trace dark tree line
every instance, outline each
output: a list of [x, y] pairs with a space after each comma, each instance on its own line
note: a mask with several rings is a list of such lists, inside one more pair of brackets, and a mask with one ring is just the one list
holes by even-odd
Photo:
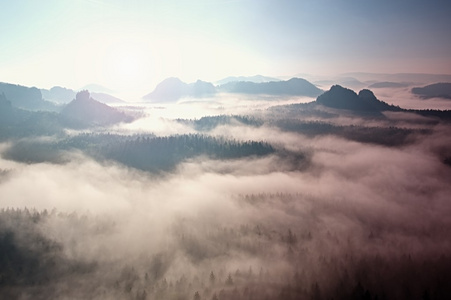
[[184, 160], [200, 156], [204, 156], [214, 159], [235, 159], [254, 156], [262, 156], [270, 154], [276, 151], [270, 144], [258, 141], [240, 141], [195, 134], [158, 137], [151, 134], [147, 135], [125, 136], [113, 134], [82, 134], [53, 142], [39, 141], [21, 141], [14, 144], [5, 154], [6, 158], [29, 162], [42, 162], [46, 161], [57, 162], [64, 162], [64, 155], [65, 151], [79, 150], [99, 160], [111, 160], [122, 163], [127, 166], [151, 172], [168, 171]]
[[439, 120], [443, 120], [449, 122], [451, 119], [451, 110], [438, 110], [430, 109], [418, 110], [410, 109], [405, 111], [410, 112], [427, 117], [431, 117], [435, 118]]
[[264, 121], [255, 117], [250, 116], [232, 115], [233, 116], [225, 115], [220, 115], [218, 116], [206, 116], [199, 119], [190, 120], [182, 119], [176, 119], [177, 122], [193, 127], [196, 131], [208, 131], [212, 130], [218, 126], [223, 125], [230, 125], [234, 123], [255, 127], [263, 126]]
[[[304, 121], [299, 117], [317, 116], [324, 118], [332, 118], [338, 116], [329, 113], [316, 110], [311, 108], [310, 104], [294, 104], [289, 106], [288, 111], [283, 111], [284, 117], [270, 117], [266, 119], [262, 119], [249, 116], [228, 116], [224, 115], [204, 117], [197, 120], [191, 120], [177, 119], [178, 122], [188, 125], [201, 132], [212, 130], [218, 126], [223, 125], [230, 125], [235, 123], [254, 127], [265, 125], [276, 127], [284, 131], [289, 131], [301, 133], [309, 136], [326, 135], [335, 135], [350, 140], [365, 143], [377, 144], [387, 146], [400, 146], [414, 141], [416, 135], [420, 134], [424, 135], [432, 132], [427, 129], [416, 129], [402, 128], [393, 126], [387, 127], [375, 127], [351, 125], [335, 125], [329, 122], [319, 121]], [[430, 116], [429, 113], [433, 115], [439, 111], [429, 111], [425, 110], [420, 113]], [[277, 112], [283, 108], [277, 107], [270, 110]], [[297, 109], [295, 113], [288, 113], [293, 109]], [[298, 105], [303, 109], [297, 110]]]
[[129, 166], [147, 171], [170, 170], [178, 163], [186, 159], [192, 158], [203, 155], [215, 159], [234, 159], [252, 156], [264, 156], [275, 152], [272, 146], [264, 142], [250, 141], [243, 142], [201, 135], [179, 135], [175, 136], [148, 138], [150, 137], [123, 140], [121, 143], [110, 144], [102, 150], [102, 155], [106, 158], [115, 160]]
[[352, 125], [342, 126], [316, 121], [300, 121], [296, 119], [282, 119], [273, 121], [274, 125], [285, 131], [291, 131], [301, 133], [308, 136], [325, 135], [335, 135], [346, 139], [363, 143], [368, 143], [389, 146], [399, 146], [414, 142], [417, 135], [425, 135], [431, 133], [431, 130], [425, 129], [413, 129], [394, 127], [369, 127]]
[[[27, 288], [34, 289], [37, 287], [35, 299], [44, 299], [53, 292], [46, 289], [52, 287], [52, 282], [63, 280], [72, 276], [82, 276], [93, 271], [96, 265], [91, 263], [76, 261], [66, 258], [63, 253], [63, 248], [61, 244], [47, 237], [40, 229], [41, 224], [47, 220], [55, 212], [49, 213], [46, 210], [42, 211], [24, 209], [2, 209], [0, 212], [0, 295], [10, 299], [16, 299], [21, 293], [21, 288]], [[60, 217], [65, 217], [69, 221], [73, 215], [64, 215], [60, 214]]]

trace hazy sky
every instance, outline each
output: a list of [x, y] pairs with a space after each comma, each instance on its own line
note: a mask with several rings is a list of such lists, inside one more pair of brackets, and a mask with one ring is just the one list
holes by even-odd
[[168, 76], [176, 76], [188, 82], [198, 79], [213, 81], [232, 75], [248, 75], [289, 76], [297, 73], [332, 74], [355, 71], [396, 73], [400, 72], [451, 73], [451, 1], [399, 0], [219, 0], [76, 0], [16, 1], [0, 0], [0, 81], [47, 88], [57, 85], [77, 89], [89, 83], [97, 83], [118, 91], [150, 92], [157, 83]]

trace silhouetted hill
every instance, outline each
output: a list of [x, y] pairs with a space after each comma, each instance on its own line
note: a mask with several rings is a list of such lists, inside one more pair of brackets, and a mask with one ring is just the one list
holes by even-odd
[[215, 94], [217, 90], [222, 92], [229, 93], [257, 94], [278, 95], [305, 96], [315, 97], [321, 94], [323, 91], [304, 79], [297, 78], [293, 78], [287, 81], [277, 81], [257, 83], [248, 81], [230, 82], [215, 88], [211, 83], [200, 81], [191, 84], [187, 84], [176, 78], [169, 78], [159, 83], [153, 92], [144, 96], [143, 98], [156, 101], [176, 101], [183, 97], [201, 97]]
[[51, 90], [43, 89], [40, 90], [42, 95], [44, 99], [54, 102], [63, 104], [68, 103], [74, 99], [76, 94], [77, 93], [73, 90], [58, 86], [55, 86], [50, 89]]
[[23, 138], [33, 136], [53, 136], [62, 133], [63, 129], [61, 119], [59, 114], [55, 112], [43, 111], [34, 111], [26, 110], [15, 107], [6, 97], [3, 93], [0, 93], [0, 141], [3, 141], [16, 138]]
[[334, 108], [343, 109], [357, 110], [362, 111], [372, 109], [366, 103], [362, 101], [355, 92], [351, 90], [338, 85], [333, 85], [330, 90], [324, 93], [317, 98], [316, 102], [325, 106]]
[[333, 108], [344, 109], [350, 110], [358, 112], [366, 112], [375, 113], [383, 111], [401, 111], [402, 109], [398, 107], [390, 105], [382, 101], [378, 100], [370, 90], [365, 89], [360, 91], [358, 95], [353, 91], [349, 89], [342, 87], [338, 85], [333, 85], [330, 90], [324, 93], [317, 98], [316, 103], [329, 107]]
[[212, 95], [216, 93], [216, 90], [213, 84], [199, 80], [194, 83], [188, 84], [183, 82], [178, 78], [171, 77], [164, 80], [156, 86], [155, 90], [142, 98], [157, 101], [176, 101], [181, 98], [186, 97], [202, 97]]
[[212, 83], [199, 80], [198, 80], [194, 83], [192, 83], [188, 85], [188, 96], [199, 97], [208, 96], [216, 93], [216, 89]]
[[132, 118], [114, 108], [93, 99], [88, 91], [81, 91], [77, 93], [76, 98], [67, 105], [61, 112], [62, 115], [72, 122], [69, 126], [97, 126], [108, 125], [123, 122], [131, 121]]
[[61, 113], [46, 111], [33, 111], [21, 109], [14, 106], [7, 98], [4, 93], [0, 93], [0, 141], [13, 139], [30, 137], [63, 135], [65, 127], [72, 128], [84, 128], [92, 126], [106, 125], [121, 122], [133, 121], [131, 117], [117, 110], [95, 100], [89, 97], [89, 92], [83, 91], [77, 94], [76, 99], [66, 106]]
[[[397, 106], [390, 105], [377, 99], [372, 91], [365, 89], [360, 91], [358, 95], [352, 90], [336, 85], [330, 88], [330, 90], [319, 96], [315, 102], [311, 104], [320, 104], [327, 107], [339, 109], [344, 109], [352, 111], [356, 113], [375, 114], [379, 114], [384, 111], [407, 112], [413, 113], [430, 118], [444, 120], [448, 121], [451, 120], [451, 110], [434, 110], [428, 109], [424, 110], [412, 109], [404, 109]], [[310, 103], [303, 105], [311, 105]]]
[[367, 89], [364, 89], [360, 91], [358, 95], [360, 99], [367, 103], [367, 105], [371, 107], [373, 109], [379, 111], [399, 111], [403, 110], [398, 106], [390, 105], [387, 103], [376, 98], [373, 92]]
[[412, 73], [397, 73], [393, 74], [373, 73], [353, 72], [355, 73], [349, 73], [341, 74], [341, 76], [348, 76], [357, 78], [362, 81], [368, 81], [372, 80], [377, 81], [402, 82], [430, 83], [439, 82], [451, 82], [451, 75], [445, 74], [434, 74]]
[[306, 96], [315, 97], [321, 94], [322, 90], [316, 87], [316, 86], [304, 79], [298, 78], [293, 78], [287, 81], [276, 81], [260, 83], [248, 82], [249, 81], [235, 82], [231, 82], [223, 85], [219, 87], [219, 90], [223, 92], [233, 93], [254, 94], [283, 95], [302, 96]]
[[383, 81], [385, 82], [377, 82], [372, 84], [367, 87], [370, 88], [399, 88], [406, 87], [409, 85], [405, 83], [393, 82]]
[[6, 83], [0, 83], [0, 93], [4, 93], [7, 99], [16, 107], [25, 109], [30, 110], [49, 110], [54, 111], [59, 108], [52, 103], [44, 100], [43, 101], [41, 91], [35, 87], [31, 87], [31, 88], [23, 86]]
[[268, 77], [260, 75], [256, 75], [254, 76], [231, 76], [220, 80], [215, 83], [218, 85], [222, 85], [226, 84], [230, 82], [237, 82], [242, 81], [258, 83], [268, 82], [275, 81], [279, 81], [281, 80], [276, 78], [270, 77]]
[[185, 93], [185, 91], [187, 84], [183, 82], [178, 78], [171, 77], [164, 80], [157, 85], [154, 91], [148, 94], [143, 97], [144, 99], [155, 100], [162, 100], [175, 101], [182, 97]]
[[[44, 99], [54, 102], [62, 104], [66, 104], [70, 102], [74, 99], [76, 95], [76, 91], [66, 88], [58, 86], [54, 86], [50, 90], [42, 89], [40, 90]], [[120, 99], [106, 93], [100, 92], [91, 92], [91, 96], [100, 102], [105, 103], [126, 103]]]
[[429, 85], [422, 87], [418, 87], [412, 88], [412, 93], [418, 95], [422, 98], [424, 99], [435, 98], [440, 98], [451, 99], [451, 83], [436, 83], [434, 84]]

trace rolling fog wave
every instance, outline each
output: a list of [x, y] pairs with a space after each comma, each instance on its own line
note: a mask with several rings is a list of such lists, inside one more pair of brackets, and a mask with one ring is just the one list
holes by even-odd
[[[445, 287], [435, 285], [426, 274], [434, 268], [444, 281], [451, 274], [438, 266], [449, 265], [450, 238], [448, 228], [451, 224], [451, 207], [449, 203], [451, 169], [434, 154], [450, 144], [439, 132], [435, 136], [401, 148], [393, 148], [354, 142], [331, 136], [299, 139], [315, 145], [309, 165], [301, 170], [287, 170], [276, 156], [223, 160], [193, 158], [179, 164], [174, 172], [161, 177], [117, 164], [100, 163], [79, 153], [63, 164], [38, 163], [32, 164], [1, 162], [4, 172], [0, 186], [2, 213], [2, 248], [12, 244], [22, 252], [21, 262], [26, 258], [42, 261], [40, 265], [9, 277], [13, 281], [3, 287], [4, 293], [25, 298], [35, 293], [36, 298], [84, 297], [95, 298], [188, 299], [199, 296], [203, 299], [246, 299], [250, 297], [276, 299], [334, 297], [343, 299], [366, 294], [419, 298], [425, 293], [450, 293]], [[393, 273], [405, 278], [402, 287], [388, 275]], [[412, 279], [407, 274], [421, 270], [427, 272]], [[40, 248], [33, 244], [37, 239], [51, 245]], [[24, 283], [20, 292], [9, 286], [18, 282]], [[31, 284], [41, 277], [40, 289]], [[51, 261], [64, 262], [66, 269]], [[27, 214], [35, 215], [36, 220], [26, 218]]]

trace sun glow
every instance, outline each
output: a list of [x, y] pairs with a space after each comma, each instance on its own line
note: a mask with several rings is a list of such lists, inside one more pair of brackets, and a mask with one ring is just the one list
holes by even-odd
[[140, 74], [141, 73], [139, 61], [141, 60], [134, 54], [132, 53], [126, 53], [118, 57], [117, 61], [115, 65], [116, 70], [115, 71], [116, 76], [120, 77], [123, 80], [135, 80]]
[[230, 45], [224, 45], [216, 41], [193, 36], [185, 37], [174, 34], [145, 35], [136, 32], [132, 35], [120, 31], [114, 36], [105, 32], [92, 32], [84, 39], [89, 47], [79, 47], [76, 52], [74, 64], [74, 76], [84, 85], [91, 82], [106, 86], [114, 91], [115, 96], [124, 97], [124, 99], [137, 100], [151, 91], [159, 82], [169, 77], [177, 77], [186, 82], [193, 82], [199, 79], [209, 81], [217, 80], [230, 74], [265, 73], [264, 66], [258, 55], [250, 53], [244, 49]]
[[148, 73], [152, 68], [152, 56], [150, 51], [146, 51], [145, 45], [127, 41], [119, 43], [114, 43], [107, 48], [104, 63], [105, 77], [116, 86], [128, 89], [133, 88], [142, 84], [147, 80], [150, 74]]

